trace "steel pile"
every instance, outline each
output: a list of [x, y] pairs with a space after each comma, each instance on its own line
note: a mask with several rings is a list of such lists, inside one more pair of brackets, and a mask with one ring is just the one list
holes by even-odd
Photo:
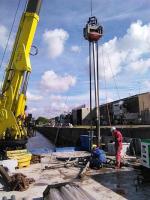
[[80, 199], [89, 200], [95, 200], [95, 198], [94, 198], [80, 187], [77, 185], [73, 183], [67, 183], [65, 186], [65, 184], [53, 186], [51, 187], [50, 185], [49, 187], [47, 195], [44, 196], [44, 200], [82, 200]]

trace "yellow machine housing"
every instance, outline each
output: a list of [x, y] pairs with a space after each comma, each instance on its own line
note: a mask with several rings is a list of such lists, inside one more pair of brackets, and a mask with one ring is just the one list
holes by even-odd
[[0, 96], [0, 140], [1, 148], [5, 148], [24, 145], [27, 141], [27, 132], [24, 126], [24, 121], [26, 101], [27, 100], [26, 96], [26, 92], [28, 83], [28, 79], [31, 72], [30, 53], [31, 48], [37, 26], [39, 19], [39, 13], [41, 4], [41, 0], [29, 0], [26, 9], [21, 18], [19, 26], [13, 48], [10, 60], [6, 70], [5, 78]]

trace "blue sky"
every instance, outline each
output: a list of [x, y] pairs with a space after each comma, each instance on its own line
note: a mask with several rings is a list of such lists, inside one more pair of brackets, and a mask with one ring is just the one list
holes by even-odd
[[[82, 104], [89, 105], [89, 88], [88, 65], [88, 42], [83, 37], [83, 29], [90, 15], [90, 0], [75, 1], [71, 0], [43, 0], [38, 27], [35, 36], [33, 44], [38, 47], [39, 51], [37, 56], [31, 56], [32, 72], [29, 83], [28, 92], [28, 112], [32, 112], [35, 117], [41, 115], [51, 117], [69, 110]], [[120, 0], [93, 0], [93, 13], [104, 28], [104, 35], [99, 44], [100, 92], [100, 104], [104, 103], [141, 92], [145, 92], [149, 91], [150, 85], [150, 7], [150, 2], [146, 0], [128, 0], [124, 1]], [[4, 50], [10, 29], [19, 0], [0, 0], [0, 62]], [[12, 44], [17, 30], [19, 21], [25, 5], [25, 1], [21, 0], [15, 24], [3, 64], [0, 70], [0, 80], [2, 81], [4, 70], [8, 62], [10, 56]]]

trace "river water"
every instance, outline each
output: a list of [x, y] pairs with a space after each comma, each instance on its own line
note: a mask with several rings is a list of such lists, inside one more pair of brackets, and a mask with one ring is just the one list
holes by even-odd
[[53, 152], [55, 150], [55, 146], [46, 138], [38, 132], [36, 132], [36, 136], [34, 137], [29, 138], [28, 140], [27, 147], [28, 151], [29, 151], [33, 154], [45, 154]]

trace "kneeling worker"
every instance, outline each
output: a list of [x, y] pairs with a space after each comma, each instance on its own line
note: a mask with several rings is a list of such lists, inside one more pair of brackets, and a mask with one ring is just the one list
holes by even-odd
[[106, 163], [106, 157], [105, 152], [98, 147], [97, 146], [96, 144], [93, 144], [91, 154], [90, 167], [96, 169], [98, 169], [102, 167], [103, 163]]
[[113, 138], [114, 136], [115, 144], [115, 148], [116, 162], [116, 168], [120, 168], [121, 161], [121, 157], [122, 143], [123, 138], [121, 132], [116, 129], [116, 127], [112, 127], [111, 130]]

